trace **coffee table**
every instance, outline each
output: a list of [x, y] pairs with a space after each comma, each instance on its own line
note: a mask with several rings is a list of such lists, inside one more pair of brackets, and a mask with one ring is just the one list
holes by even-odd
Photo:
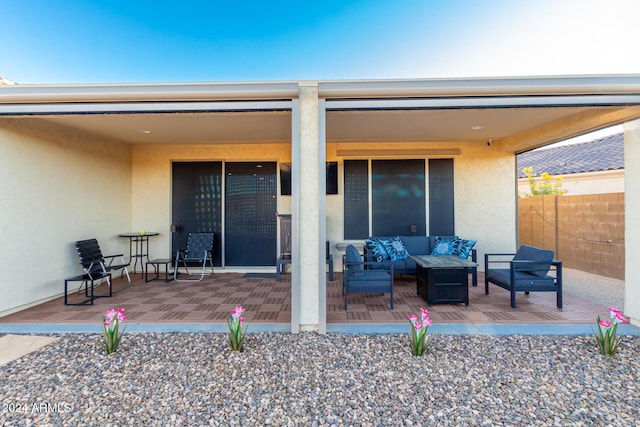
[[416, 263], [416, 270], [417, 293], [427, 301], [428, 305], [444, 303], [464, 303], [467, 307], [469, 304], [468, 281], [469, 268], [476, 267], [477, 263], [455, 256], [449, 256], [418, 255], [409, 257]]

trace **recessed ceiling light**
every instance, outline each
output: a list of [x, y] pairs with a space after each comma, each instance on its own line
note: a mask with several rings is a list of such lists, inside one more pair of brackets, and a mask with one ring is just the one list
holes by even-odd
[[475, 125], [470, 128], [473, 130], [481, 130], [485, 128], [485, 126], [483, 125]]
[[150, 134], [151, 132], [150, 130], [142, 129], [138, 131], [141, 133], [144, 134]]

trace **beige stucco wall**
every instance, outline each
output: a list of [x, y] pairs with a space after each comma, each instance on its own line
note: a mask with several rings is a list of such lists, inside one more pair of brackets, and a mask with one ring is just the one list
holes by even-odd
[[483, 259], [485, 253], [515, 252], [517, 244], [517, 207], [515, 155], [499, 151], [492, 146], [474, 143], [461, 144], [462, 155], [454, 159], [456, 234], [464, 238], [477, 240], [479, 270], [484, 271]]
[[[640, 197], [626, 196], [625, 201], [625, 296], [624, 313], [631, 318], [633, 324], [640, 326], [640, 271], [637, 267], [640, 263], [640, 251], [637, 247], [640, 230]], [[625, 189], [625, 195], [640, 195], [640, 119], [625, 124], [624, 128], [625, 174], [626, 172]]]
[[62, 294], [65, 278], [82, 272], [73, 245], [74, 241], [96, 237], [105, 253], [110, 254], [123, 251], [127, 242], [117, 237], [118, 233], [129, 231], [131, 224], [131, 149], [127, 145], [94, 137], [49, 124], [41, 118], [1, 118], [0, 123], [0, 235], [3, 243], [0, 247], [0, 268], [5, 278], [1, 283], [0, 316]]

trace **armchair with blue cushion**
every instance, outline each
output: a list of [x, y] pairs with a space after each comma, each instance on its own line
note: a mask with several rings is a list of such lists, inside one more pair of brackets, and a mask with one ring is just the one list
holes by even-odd
[[[348, 303], [348, 295], [352, 293], [377, 293], [379, 294], [390, 293], [390, 306], [393, 310], [394, 298], [393, 276], [393, 264], [389, 261], [373, 261], [364, 260], [354, 245], [348, 245], [343, 256], [343, 292], [345, 307], [347, 311]], [[367, 268], [374, 265], [375, 269]]]
[[556, 292], [557, 307], [562, 309], [562, 262], [554, 259], [554, 252], [526, 245], [522, 245], [515, 254], [498, 253], [490, 254], [485, 254], [485, 294], [489, 294], [489, 282], [510, 291], [510, 299], [511, 307], [516, 309], [516, 292], [523, 292], [527, 294], [538, 291], [549, 292]]

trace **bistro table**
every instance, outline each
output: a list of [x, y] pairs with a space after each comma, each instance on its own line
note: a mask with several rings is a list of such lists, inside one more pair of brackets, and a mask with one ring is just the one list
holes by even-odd
[[138, 263], [140, 260], [142, 278], [145, 274], [145, 263], [143, 260], [145, 256], [149, 262], [149, 252], [148, 248], [149, 244], [149, 237], [158, 236], [160, 232], [139, 231], [141, 232], [130, 232], [119, 234], [119, 237], [128, 238], [130, 247], [129, 254], [129, 263], [134, 259], [133, 269], [132, 273], [136, 273]]
[[429, 305], [441, 303], [464, 303], [466, 307], [469, 305], [468, 278], [469, 269], [477, 266], [477, 263], [456, 256], [440, 255], [436, 256], [432, 255], [418, 255], [409, 257], [416, 263], [416, 271], [417, 293], [425, 299]]

